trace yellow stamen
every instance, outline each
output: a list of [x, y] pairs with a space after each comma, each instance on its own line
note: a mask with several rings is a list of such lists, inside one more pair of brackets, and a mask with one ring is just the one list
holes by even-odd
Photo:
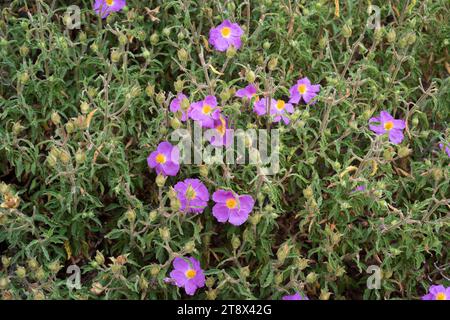
[[196, 271], [192, 269], [189, 269], [185, 274], [188, 279], [191, 279], [195, 277], [196, 275]]
[[202, 109], [203, 114], [210, 114], [212, 110], [212, 107], [206, 104], [205, 104]]
[[189, 185], [186, 191], [186, 198], [189, 200], [194, 200], [196, 197], [196, 192], [191, 185]]
[[164, 154], [159, 153], [156, 157], [156, 159], [155, 159], [157, 163], [162, 164], [164, 164], [166, 162], [166, 158]]
[[447, 298], [445, 294], [446, 293], [441, 292], [436, 295], [436, 300], [446, 300]]
[[305, 84], [301, 84], [298, 86], [298, 90], [300, 94], [305, 94], [307, 89], [306, 85]]
[[216, 130], [223, 136], [225, 134], [226, 130], [226, 124], [225, 120], [221, 117], [220, 118], [221, 124], [217, 126], [216, 125]]
[[114, 0], [107, 0], [105, 1], [108, 6], [112, 6], [114, 4]]
[[231, 34], [231, 29], [228, 27], [224, 27], [221, 29], [221, 33], [224, 38], [229, 38]]
[[234, 198], [230, 198], [226, 200], [226, 206], [230, 209], [234, 209], [236, 207], [237, 203], [237, 202]]
[[394, 126], [393, 122], [391, 121], [389, 121], [384, 124], [384, 129], [388, 131], [392, 129]]
[[283, 110], [285, 107], [285, 102], [282, 100], [278, 100], [276, 103], [276, 108], [279, 110]]

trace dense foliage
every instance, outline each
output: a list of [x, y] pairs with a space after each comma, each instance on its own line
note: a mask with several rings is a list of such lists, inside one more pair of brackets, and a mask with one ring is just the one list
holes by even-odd
[[[312, 299], [419, 299], [433, 283], [449, 286], [449, 158], [444, 149], [450, 138], [449, 23], [450, 8], [447, 0], [409, 1], [371, 1], [380, 8], [381, 29], [367, 28], [369, 1], [315, 1], [269, 0], [253, 1], [129, 0], [126, 7], [102, 20], [92, 9], [91, 1], [15, 0], [3, 5], [0, 18], [0, 291], [3, 299], [277, 299], [299, 291]], [[280, 128], [280, 171], [274, 175], [263, 176], [255, 165], [182, 165], [178, 175], [162, 179], [147, 165], [147, 157], [176, 128], [188, 126], [169, 111], [169, 104], [178, 91], [187, 94], [192, 103], [214, 94], [223, 112], [236, 128]], [[212, 201], [201, 215], [181, 214], [170, 199], [173, 185], [188, 178], [198, 178], [212, 193], [220, 188], [250, 195], [256, 200], [248, 221], [239, 226], [219, 223], [212, 215]], [[322, 87], [314, 105], [298, 104], [288, 124], [257, 116], [235, 92], [253, 81], [265, 97], [289, 98], [289, 88], [305, 76]], [[206, 285], [191, 296], [167, 281], [175, 257], [192, 256], [199, 260], [206, 277]], [[245, 30], [240, 50], [217, 51], [208, 43], [209, 31], [227, 18]], [[406, 122], [403, 141], [397, 145], [369, 130], [369, 118], [378, 116], [383, 109]], [[70, 4], [81, 7], [81, 29], [68, 29], [64, 12]], [[81, 288], [70, 290], [66, 283], [70, 264], [81, 267]], [[367, 289], [368, 266], [381, 267], [381, 289]]]

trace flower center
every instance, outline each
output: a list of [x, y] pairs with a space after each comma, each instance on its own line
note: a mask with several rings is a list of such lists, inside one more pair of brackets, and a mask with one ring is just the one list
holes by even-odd
[[306, 85], [304, 84], [300, 84], [298, 87], [298, 92], [301, 94], [305, 94], [307, 89]]
[[231, 29], [229, 27], [225, 27], [221, 29], [221, 33], [224, 38], [229, 38], [231, 34]]
[[276, 103], [276, 108], [279, 110], [283, 110], [285, 107], [285, 102], [282, 100], [278, 100]]
[[216, 126], [216, 130], [223, 136], [225, 134], [226, 128], [226, 124], [225, 120], [221, 117], [220, 119], [221, 123], [220, 125]]
[[436, 295], [436, 300], [446, 300], [447, 297], [446, 297], [445, 293], [441, 292]]
[[235, 199], [234, 198], [230, 198], [226, 200], [226, 204], [227, 208], [232, 209], [234, 209], [236, 207], [237, 203]]
[[193, 200], [195, 199], [197, 194], [196, 193], [196, 192], [191, 185], [189, 185], [186, 191], [186, 198], [189, 200]]
[[191, 279], [195, 277], [196, 275], [196, 271], [192, 269], [188, 269], [190, 270], [187, 270], [185, 274], [188, 279]]
[[389, 121], [384, 124], [384, 129], [388, 131], [390, 131], [394, 126], [393, 122], [391, 121]]
[[108, 6], [112, 6], [114, 4], [114, 0], [107, 0], [105, 1]]
[[205, 104], [202, 109], [203, 114], [210, 114], [212, 110], [212, 107], [206, 104]]
[[166, 162], [166, 158], [164, 154], [159, 153], [156, 157], [156, 162], [160, 164], [164, 164]]

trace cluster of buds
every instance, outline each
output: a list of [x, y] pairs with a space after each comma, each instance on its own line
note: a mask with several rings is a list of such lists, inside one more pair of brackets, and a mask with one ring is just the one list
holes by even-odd
[[20, 202], [20, 198], [16, 195], [15, 196], [13, 192], [9, 186], [3, 183], [0, 183], [0, 196], [2, 199], [2, 203], [0, 204], [0, 208], [13, 209], [15, 209], [19, 207]]

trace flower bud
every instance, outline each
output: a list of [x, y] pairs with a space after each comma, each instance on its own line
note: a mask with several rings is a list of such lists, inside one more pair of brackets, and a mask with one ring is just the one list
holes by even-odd
[[134, 210], [132, 209], [130, 209], [126, 211], [125, 216], [129, 223], [133, 223], [136, 219], [136, 214]]
[[191, 241], [187, 242], [184, 247], [185, 252], [187, 253], [191, 253], [195, 251], [195, 243], [192, 239]]
[[207, 277], [205, 283], [207, 288], [212, 288], [214, 285], [215, 281], [213, 277]]
[[329, 41], [327, 36], [324, 36], [320, 38], [319, 41], [319, 48], [324, 49], [327, 45], [328, 41]]
[[114, 63], [118, 63], [120, 61], [122, 53], [118, 50], [112, 50], [111, 55], [111, 61]]
[[68, 164], [70, 160], [71, 160], [70, 155], [66, 150], [61, 150], [60, 154], [59, 155], [59, 160], [64, 164]]
[[157, 94], [156, 99], [156, 100], [160, 105], [164, 104], [165, 100], [165, 95], [163, 91], [161, 91]]
[[29, 53], [29, 49], [28, 47], [23, 45], [24, 46], [20, 46], [19, 51], [19, 52], [22, 57], [26, 57]]
[[246, 81], [250, 83], [252, 83], [256, 80], [256, 76], [254, 72], [250, 70], [248, 72], [247, 70], [246, 77]]
[[408, 45], [411, 45], [415, 43], [416, 41], [417, 36], [416, 35], [414, 32], [412, 32], [408, 34], [407, 37], [407, 41]]
[[297, 262], [297, 266], [300, 271], [303, 270], [308, 267], [309, 263], [309, 259], [303, 258], [299, 258]]
[[51, 120], [54, 125], [56, 125], [60, 124], [61, 120], [61, 118], [59, 114], [60, 113], [54, 112], [53, 112], [51, 116]]
[[158, 44], [159, 40], [159, 35], [157, 33], [153, 33], [150, 38], [150, 41], [152, 45], [154, 45]]
[[329, 289], [321, 289], [321, 292], [319, 298], [321, 300], [329, 300], [331, 295], [331, 293], [327, 290]]
[[170, 119], [170, 122], [171, 128], [175, 130], [181, 127], [181, 121], [176, 117], [174, 117]]
[[168, 178], [161, 174], [157, 174], [159, 175], [156, 178], [156, 183], [159, 188], [162, 188], [164, 186], [167, 179]]
[[174, 84], [175, 91], [178, 93], [182, 92], [183, 90], [184, 85], [184, 81], [180, 79], [178, 79]]
[[151, 222], [155, 221], [158, 216], [158, 212], [156, 210], [152, 210], [149, 214], [149, 221]]
[[16, 122], [13, 124], [12, 131], [15, 136], [19, 135], [25, 128], [25, 127], [21, 125], [20, 121], [18, 122]]
[[274, 57], [270, 59], [268, 63], [268, 70], [272, 71], [276, 69], [278, 63], [278, 59]]
[[170, 231], [167, 227], [163, 227], [158, 229], [160, 236], [164, 241], [169, 241], [170, 239]]
[[310, 199], [312, 198], [314, 194], [311, 186], [308, 186], [307, 188], [303, 190], [303, 194], [306, 199]]
[[181, 109], [185, 112], [189, 109], [190, 105], [190, 103], [188, 99], [186, 98], [184, 98], [181, 102]]
[[391, 30], [387, 33], [386, 38], [387, 42], [391, 44], [395, 42], [396, 38], [396, 34], [395, 29], [389, 29]]
[[92, 293], [98, 296], [103, 292], [105, 288], [101, 285], [102, 284], [98, 282], [94, 282], [90, 290], [91, 292]]
[[15, 272], [18, 277], [18, 278], [23, 279], [25, 278], [27, 273], [25, 268], [21, 266], [18, 266]]
[[161, 269], [159, 265], [155, 264], [152, 264], [150, 267], [150, 274], [154, 277], [155, 277], [159, 274], [160, 270]]
[[269, 41], [265, 41], [263, 44], [263, 49], [266, 50], [270, 49], [271, 43]]
[[443, 173], [442, 169], [438, 168], [433, 168], [432, 171], [432, 175], [435, 181], [438, 182], [443, 178]]
[[232, 58], [236, 55], [237, 51], [235, 47], [232, 44], [231, 47], [230, 45], [226, 51], [226, 57], [228, 58]]
[[32, 270], [36, 270], [39, 266], [39, 264], [35, 258], [31, 258], [29, 259], [28, 259], [27, 263], [28, 267]]
[[306, 282], [310, 284], [312, 284], [316, 282], [317, 280], [317, 274], [313, 272], [310, 272], [306, 277]]
[[220, 94], [220, 98], [223, 103], [226, 103], [230, 98], [230, 90], [229, 90], [226, 88], [224, 88]]
[[403, 146], [398, 149], [398, 154], [400, 158], [404, 158], [410, 155], [412, 151], [412, 150], [407, 147]]
[[97, 250], [96, 252], [95, 261], [97, 264], [101, 266], [104, 265], [105, 261], [104, 255], [99, 251]]
[[181, 31], [177, 34], [177, 39], [180, 41], [184, 39], [185, 38], [185, 34]]
[[239, 236], [233, 235], [231, 242], [233, 250], [237, 250], [240, 246], [241, 244], [241, 240], [240, 242]]
[[0, 278], [0, 290], [4, 290], [7, 289], [8, 286], [10, 281], [9, 282], [9, 278], [5, 277], [1, 277], [3, 278]]
[[206, 296], [208, 300], [215, 300], [217, 297], [217, 289], [212, 289], [207, 291], [206, 292]]
[[87, 114], [89, 111], [89, 104], [87, 102], [83, 101], [80, 105], [80, 110], [82, 114]]
[[3, 255], [1, 258], [1, 262], [3, 266], [5, 269], [9, 267], [10, 266], [11, 258], [8, 257]]
[[350, 26], [347, 24], [345, 24], [342, 30], [342, 35], [343, 33], [344, 38], [350, 38], [352, 34], [352, 30]]
[[277, 258], [279, 263], [282, 264], [283, 264], [285, 260], [289, 254], [290, 250], [288, 243], [284, 243], [283, 245], [278, 248], [277, 253]]
[[19, 81], [21, 84], [25, 84], [29, 81], [30, 77], [28, 73], [29, 72], [24, 72], [19, 75]]
[[282, 273], [277, 273], [274, 278], [275, 285], [279, 286], [283, 281], [283, 277]]
[[149, 283], [148, 281], [142, 273], [139, 278], [139, 289], [140, 287], [141, 291], [144, 291], [148, 289]]
[[207, 165], [200, 165], [199, 168], [199, 174], [203, 177], [207, 177], [208, 175], [208, 173], [209, 169]]
[[34, 290], [33, 288], [33, 299], [39, 301], [45, 300], [45, 294], [40, 290]]
[[178, 57], [178, 58], [182, 63], [186, 63], [188, 61], [189, 57], [189, 55], [187, 51], [183, 48], [179, 49], [177, 53]]
[[38, 268], [35, 272], [34, 276], [36, 280], [41, 281], [45, 279], [46, 275], [44, 270], [41, 265], [41, 267]]
[[121, 46], [125, 46], [128, 42], [128, 39], [126, 35], [121, 33], [118, 38], [119, 43]]
[[74, 121], [68, 121], [65, 125], [66, 132], [69, 134], [70, 134], [75, 131], [75, 126], [73, 122]]
[[154, 85], [150, 84], [146, 87], [145, 91], [148, 97], [153, 97], [155, 92], [155, 88]]
[[250, 223], [255, 226], [259, 223], [262, 217], [262, 214], [258, 213], [254, 213], [256, 214], [252, 214], [249, 218]]

